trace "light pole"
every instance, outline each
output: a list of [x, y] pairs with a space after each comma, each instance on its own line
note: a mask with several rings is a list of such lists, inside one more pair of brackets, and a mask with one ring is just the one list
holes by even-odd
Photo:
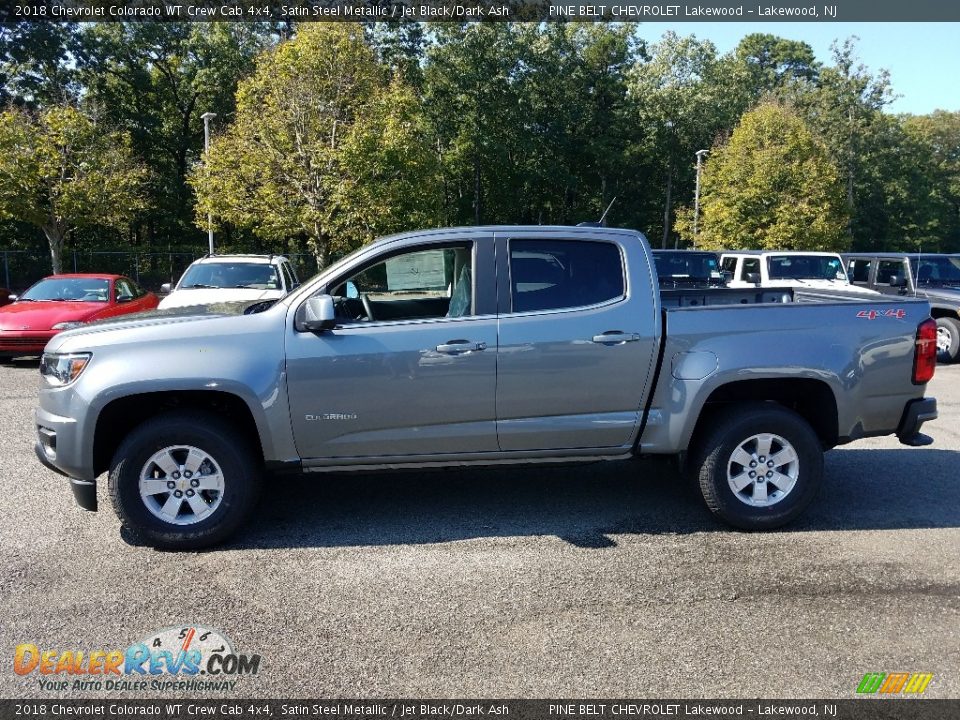
[[699, 205], [700, 197], [700, 190], [702, 167], [703, 157], [710, 152], [707, 150], [703, 149], [696, 152], [696, 171], [695, 194], [694, 223], [693, 221], [693, 247], [696, 248], [696, 240], [698, 232]]
[[[201, 117], [204, 122], [204, 137], [205, 163], [209, 153], [210, 135], [210, 121], [217, 116], [214, 112], [206, 112]], [[212, 213], [208, 211], [208, 238], [209, 254], [214, 254], [214, 246], [212, 220]]]

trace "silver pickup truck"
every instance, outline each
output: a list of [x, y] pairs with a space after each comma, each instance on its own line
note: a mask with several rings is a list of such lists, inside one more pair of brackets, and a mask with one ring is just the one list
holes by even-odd
[[341, 260], [280, 301], [163, 310], [64, 332], [51, 340], [41, 361], [36, 453], [41, 463], [69, 478], [77, 501], [84, 509], [97, 509], [96, 480], [105, 471], [112, 506], [127, 527], [156, 547], [191, 549], [222, 542], [252, 513], [261, 484], [282, 482], [283, 471], [314, 473], [497, 464], [625, 460], [644, 454], [679, 454], [713, 514], [741, 529], [766, 529], [783, 525], [801, 514], [821, 485], [823, 450], [860, 438], [896, 434], [906, 444], [922, 444], [921, 424], [936, 417], [936, 401], [923, 395], [935, 368], [936, 332], [926, 300], [900, 297], [856, 298], [795, 290], [658, 289], [647, 242], [639, 232], [589, 227], [475, 227], [416, 232], [385, 238]]

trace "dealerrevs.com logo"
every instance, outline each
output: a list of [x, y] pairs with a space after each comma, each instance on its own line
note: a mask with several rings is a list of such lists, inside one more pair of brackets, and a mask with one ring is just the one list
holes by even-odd
[[260, 654], [243, 654], [235, 652], [231, 641], [219, 631], [201, 626], [169, 627], [148, 636], [124, 649], [40, 649], [36, 644], [24, 643], [17, 646], [14, 653], [13, 671], [20, 676], [37, 676], [41, 690], [56, 692], [71, 691], [234, 691], [240, 676], [257, 675], [262, 660]]

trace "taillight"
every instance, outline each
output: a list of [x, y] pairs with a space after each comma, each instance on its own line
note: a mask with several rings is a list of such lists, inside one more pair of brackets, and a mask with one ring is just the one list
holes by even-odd
[[929, 318], [919, 324], [917, 331], [916, 338], [912, 380], [914, 384], [920, 385], [928, 382], [933, 378], [937, 361], [937, 327], [935, 319]]

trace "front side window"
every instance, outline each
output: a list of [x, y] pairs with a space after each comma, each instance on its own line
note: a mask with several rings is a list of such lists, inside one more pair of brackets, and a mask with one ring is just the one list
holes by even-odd
[[130, 299], [134, 298], [137, 296], [136, 292], [129, 281], [124, 278], [120, 278], [115, 281], [115, 288], [114, 290], [115, 300], [118, 300], [123, 297]]
[[726, 272], [734, 273], [736, 268], [737, 262], [737, 257], [726, 257], [722, 259], [721, 266], [722, 270]]
[[564, 240], [511, 240], [510, 245], [510, 278], [512, 311], [520, 312], [559, 309], [588, 306], [624, 297], [625, 291], [622, 257], [618, 247], [611, 243], [596, 241]]
[[334, 298], [338, 316], [343, 320], [370, 321], [427, 319], [448, 317], [457, 318], [473, 315], [473, 260], [472, 243], [462, 245], [417, 250], [392, 256], [368, 266], [353, 274], [334, 282], [330, 293]]
[[892, 278], [896, 276], [901, 280], [905, 277], [904, 272], [904, 265], [902, 261], [880, 261], [878, 265], [876, 283], [878, 285], [889, 285]]
[[744, 258], [740, 270], [740, 280], [746, 280], [748, 274], [755, 274], [759, 276], [760, 272], [760, 262], [759, 258]]

